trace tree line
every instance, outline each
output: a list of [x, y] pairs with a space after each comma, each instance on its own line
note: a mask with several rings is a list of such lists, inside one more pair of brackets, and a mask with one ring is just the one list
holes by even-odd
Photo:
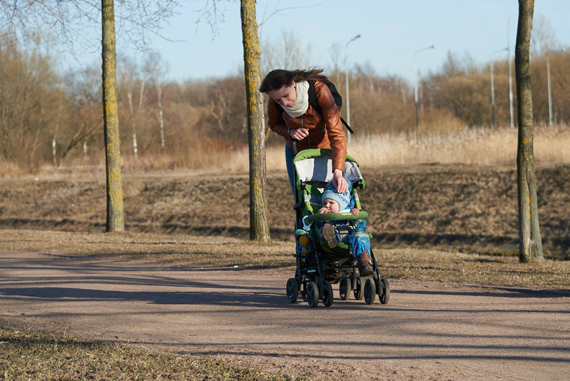
[[[91, 87], [74, 99], [84, 112], [65, 114], [65, 107], [70, 99], [63, 80], [54, 74], [49, 55], [40, 49], [31, 53], [18, 51], [17, 34], [10, 30], [1, 35], [1, 60], [5, 59], [9, 66], [0, 79], [8, 83], [13, 74], [21, 82], [9, 84], [6, 92], [2, 84], [0, 103], [2, 119], [0, 127], [5, 139], [2, 152], [4, 162], [33, 167], [38, 149], [47, 130], [52, 130], [52, 160], [57, 165], [57, 135], [64, 120], [62, 114], [79, 117], [80, 126], [68, 125], [74, 138], [67, 137], [69, 152], [82, 140], [85, 154], [87, 142], [102, 117], [107, 177], [107, 231], [124, 231], [120, 150], [115, 19], [114, 0], [101, 0], [100, 6], [76, 0], [71, 6], [50, 7], [44, 3], [0, 4], [0, 20], [8, 20], [12, 26], [21, 28], [20, 35], [28, 30], [25, 26], [28, 21], [49, 16], [68, 42], [74, 39], [67, 36], [73, 30], [67, 25], [81, 25], [80, 19], [92, 20], [90, 15], [93, 11], [101, 13], [102, 53], [101, 93], [103, 114], [93, 112], [92, 118], [87, 117], [96, 101], [89, 93], [97, 90]], [[535, 0], [519, 0], [519, 14], [515, 60], [518, 108], [517, 115], [519, 134], [517, 162], [519, 191], [520, 251], [521, 262], [533, 257], [542, 257], [541, 241], [537, 215], [536, 182], [534, 175], [533, 131], [535, 117], [530, 80], [530, 43]], [[261, 75], [261, 56], [254, 0], [240, 0], [244, 56], [245, 108], [247, 115], [247, 137], [250, 167], [250, 239], [269, 240], [266, 216], [265, 173], [265, 136], [263, 98], [258, 91]], [[453, 127], [455, 118], [459, 125], [469, 126], [485, 124], [478, 111], [484, 111], [484, 102], [476, 102], [480, 98], [484, 81], [480, 72], [468, 63], [462, 67], [450, 54], [441, 75], [430, 75], [423, 81], [421, 103], [422, 113], [439, 131], [442, 117], [452, 119], [445, 125]], [[362, 109], [353, 111], [363, 119], [363, 132], [386, 132], [386, 123], [397, 132], [405, 132], [410, 130], [407, 118], [409, 92], [404, 82], [396, 77], [385, 81], [368, 68], [356, 78]], [[138, 158], [143, 128], [139, 127], [144, 98], [145, 79], [139, 79], [139, 101], [136, 110], [133, 101], [135, 83], [133, 71], [125, 70], [127, 81], [126, 91], [131, 124], [133, 157]], [[142, 38], [171, 13], [177, 2], [173, 0], [166, 5], [150, 0], [138, 0], [131, 2], [119, 2], [125, 10], [134, 9], [149, 20], [149, 29], [135, 19], [133, 25], [143, 28]], [[159, 60], [153, 59], [150, 63], [156, 98], [161, 154], [166, 152], [165, 119], [166, 91], [161, 80]], [[221, 130], [224, 120], [214, 110], [214, 102], [210, 99], [212, 114]], [[453, 89], [458, 89], [457, 96], [440, 101], [438, 94], [454, 94]], [[364, 122], [365, 118], [379, 115], [378, 124]], [[552, 121], [551, 92], [549, 85], [548, 92], [550, 121]], [[550, 86], [550, 50], [547, 58], [548, 78]], [[382, 111], [393, 112], [392, 118], [383, 119]], [[226, 86], [218, 94], [226, 98]], [[70, 18], [72, 12], [79, 15], [79, 19]], [[336, 67], [331, 76], [340, 76]], [[493, 106], [492, 126], [496, 120]], [[364, 112], [369, 104], [371, 112]], [[226, 100], [230, 104], [238, 99]]]
[[[0, 36], [0, 109], [1, 113], [0, 130], [4, 140], [0, 150], [1, 160], [15, 164], [26, 170], [34, 171], [44, 164], [59, 165], [69, 160], [99, 155], [103, 146], [102, 121], [101, 68], [96, 64], [61, 74], [57, 60], [38, 44], [29, 43], [25, 46], [5, 33]], [[141, 62], [127, 56], [119, 56], [117, 66], [118, 113], [121, 125], [121, 150], [123, 155], [138, 159], [167, 154], [175, 166], [193, 168], [202, 164], [187, 153], [187, 146], [207, 153], [216, 151], [241, 149], [247, 145], [247, 123], [244, 76], [238, 72], [215, 78], [180, 80], [167, 80], [168, 64], [157, 54], [149, 54]], [[424, 76], [420, 83], [420, 127], [422, 131], [453, 130], [491, 125], [491, 90], [489, 64], [478, 65], [468, 55], [462, 56], [449, 52], [439, 71]], [[379, 75], [370, 64], [355, 64], [350, 72], [351, 121], [358, 134], [412, 133], [414, 128], [413, 86], [403, 78], [393, 75]], [[549, 55], [553, 119], [555, 123], [566, 123], [570, 118], [570, 109], [566, 106], [570, 101], [570, 80], [564, 75], [570, 68], [570, 52], [560, 52]], [[547, 57], [546, 53], [533, 58], [533, 116], [536, 124], [547, 124], [549, 120], [547, 73]], [[494, 64], [494, 72], [496, 125], [510, 126], [509, 83], [507, 60], [497, 60]], [[341, 94], [345, 94], [345, 73], [338, 68], [326, 68], [329, 78], [335, 82]], [[280, 137], [268, 134], [268, 144], [281, 143]], [[515, 113], [518, 107], [513, 97]]]

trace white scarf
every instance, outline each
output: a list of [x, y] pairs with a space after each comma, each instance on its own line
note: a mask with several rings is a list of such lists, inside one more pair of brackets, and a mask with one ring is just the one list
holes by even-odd
[[306, 80], [301, 82], [296, 82], [296, 93], [297, 95], [295, 103], [292, 107], [282, 106], [285, 111], [291, 118], [295, 118], [301, 116], [307, 111], [309, 103], [308, 100], [308, 94], [309, 84]]

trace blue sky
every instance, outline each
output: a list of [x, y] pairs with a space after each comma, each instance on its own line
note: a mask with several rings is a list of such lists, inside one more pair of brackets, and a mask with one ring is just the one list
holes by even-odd
[[[284, 9], [266, 20], [261, 29], [261, 39], [275, 41], [285, 31], [294, 31], [303, 46], [310, 42], [312, 49], [311, 66], [326, 67], [332, 66], [329, 50], [333, 44], [339, 43], [343, 46], [356, 34], [363, 36], [349, 45], [349, 56], [352, 63], [370, 63], [379, 75], [394, 74], [412, 81], [414, 54], [417, 50], [434, 44], [436, 49], [422, 52], [417, 55], [418, 68], [423, 73], [440, 68], [449, 50], [463, 55], [466, 51], [479, 63], [488, 62], [492, 52], [507, 47], [507, 24], [510, 17], [511, 50], [514, 54], [518, 5], [517, 0], [351, 0], [291, 0], [287, 1], [257, 0], [258, 23], [278, 9]], [[179, 14], [163, 30], [164, 36], [181, 42], [170, 42], [155, 38], [152, 47], [161, 53], [170, 66], [169, 77], [178, 80], [189, 78], [217, 77], [243, 70], [243, 52], [240, 24], [239, 2], [218, 0], [219, 6], [225, 10], [225, 20], [219, 26], [218, 36], [214, 36], [205, 19], [196, 24], [206, 0], [186, 1]], [[570, 0], [535, 0], [535, 19], [539, 14], [545, 16], [549, 21], [558, 41], [564, 46], [570, 45]], [[506, 58], [506, 52], [494, 55], [494, 59]]]

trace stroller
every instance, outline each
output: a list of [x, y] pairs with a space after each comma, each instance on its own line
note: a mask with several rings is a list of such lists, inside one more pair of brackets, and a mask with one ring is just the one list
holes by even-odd
[[[352, 291], [356, 300], [362, 300], [363, 296], [367, 305], [374, 303], [377, 294], [382, 305], [388, 303], [390, 295], [389, 281], [380, 275], [379, 267], [371, 248], [370, 253], [374, 272], [371, 277], [361, 278], [357, 269], [357, 264], [348, 245], [342, 242], [332, 249], [321, 237], [317, 225], [326, 221], [349, 221], [346, 225], [336, 227], [343, 238], [351, 230], [350, 220], [368, 219], [368, 213], [361, 210], [357, 217], [347, 210], [338, 213], [316, 214], [321, 204], [321, 195], [327, 184], [332, 178], [332, 164], [331, 151], [327, 149], [310, 149], [299, 152], [294, 159], [296, 178], [295, 197], [296, 203], [293, 207], [296, 213], [296, 266], [295, 277], [288, 279], [286, 289], [289, 302], [296, 303], [299, 295], [313, 308], [317, 306], [320, 299], [327, 308], [333, 304], [333, 293], [332, 284], [339, 283], [340, 300], [348, 300]], [[344, 177], [353, 182], [352, 194], [357, 208], [361, 209], [357, 189], [365, 189], [365, 184], [356, 161], [347, 154]]]

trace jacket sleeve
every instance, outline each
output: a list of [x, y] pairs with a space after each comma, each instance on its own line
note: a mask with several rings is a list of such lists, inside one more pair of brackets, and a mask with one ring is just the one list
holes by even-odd
[[340, 112], [331, 93], [326, 84], [316, 81], [315, 84], [315, 94], [321, 110], [324, 119], [328, 137], [331, 148], [333, 163], [333, 170], [340, 169], [344, 174], [345, 163], [347, 151], [347, 139], [343, 129], [340, 117]]
[[290, 136], [288, 133], [288, 129], [282, 116], [280, 112], [277, 110], [275, 101], [269, 96], [268, 105], [268, 124], [272, 131], [284, 137], [285, 139], [290, 140]]

